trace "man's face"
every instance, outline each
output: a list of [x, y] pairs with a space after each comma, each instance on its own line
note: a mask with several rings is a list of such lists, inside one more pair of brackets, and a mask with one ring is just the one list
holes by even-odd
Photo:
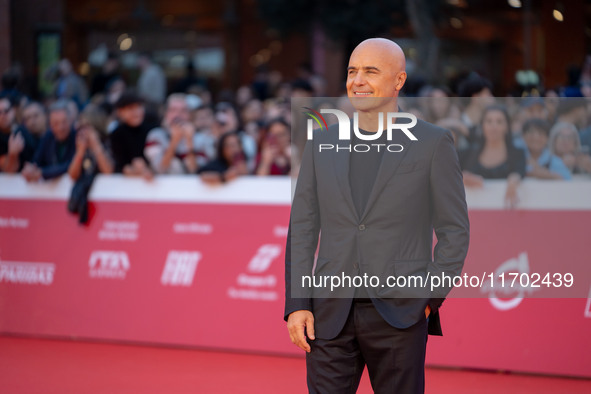
[[406, 79], [406, 74], [400, 61], [394, 60], [392, 54], [380, 49], [377, 45], [364, 45], [356, 48], [351, 55], [347, 71], [347, 79], [346, 84], [348, 96], [356, 110], [363, 111], [379, 112], [396, 103], [396, 98]]
[[14, 120], [15, 113], [14, 109], [11, 105], [10, 101], [6, 99], [0, 99], [0, 130], [9, 131]]
[[194, 115], [194, 125], [197, 130], [207, 130], [211, 129], [213, 124], [215, 120], [214, 117], [214, 111], [210, 108], [201, 108], [196, 111]]
[[118, 109], [117, 113], [120, 120], [125, 124], [131, 127], [136, 127], [140, 126], [144, 119], [145, 109], [143, 105], [139, 103], [134, 103]]
[[539, 155], [547, 146], [548, 138], [547, 134], [542, 130], [534, 127], [526, 132], [523, 136], [523, 138], [530, 152], [535, 155]]
[[66, 111], [62, 110], [58, 110], [56, 111], [52, 111], [49, 116], [50, 128], [53, 133], [55, 137], [58, 141], [63, 141], [69, 136], [71, 128], [71, 122], [68, 115]]
[[174, 120], [179, 120], [187, 122], [190, 121], [190, 112], [187, 104], [184, 99], [173, 99], [169, 101], [166, 112], [164, 118], [164, 123], [165, 127], [170, 127]]
[[40, 135], [44, 133], [47, 129], [47, 118], [45, 113], [39, 105], [30, 105], [24, 109], [23, 114], [23, 118], [24, 126], [35, 135]]

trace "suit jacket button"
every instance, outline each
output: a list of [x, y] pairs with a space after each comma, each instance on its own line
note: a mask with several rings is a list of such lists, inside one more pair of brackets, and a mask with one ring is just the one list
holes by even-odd
[[364, 224], [360, 224], [362, 225], [359, 225], [358, 229], [361, 231], [363, 231], [367, 228], [366, 227]]

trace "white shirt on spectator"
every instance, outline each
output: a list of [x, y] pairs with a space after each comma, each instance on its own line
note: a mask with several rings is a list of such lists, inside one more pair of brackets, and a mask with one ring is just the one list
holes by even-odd
[[209, 130], [206, 130], [196, 132], [193, 138], [193, 145], [197, 160], [199, 166], [203, 166], [210, 161], [216, 159], [216, 140]]
[[243, 151], [247, 158], [247, 167], [249, 172], [253, 172], [255, 168], [256, 164], [257, 147], [256, 142], [253, 137], [243, 132], [239, 133], [241, 141]]
[[151, 130], [147, 136], [144, 150], [144, 154], [152, 169], [158, 174], [183, 174], [187, 173], [186, 169], [183, 163], [183, 158], [190, 152], [183, 138], [176, 147], [175, 155], [172, 159], [168, 168], [164, 169], [161, 168], [161, 164], [164, 154], [168, 148], [170, 143], [170, 137], [168, 132], [164, 128], [158, 127]]

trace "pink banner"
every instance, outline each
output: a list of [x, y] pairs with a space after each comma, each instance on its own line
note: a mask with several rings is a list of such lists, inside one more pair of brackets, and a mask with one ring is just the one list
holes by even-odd
[[[0, 333], [7, 333], [193, 346], [266, 353], [302, 354], [290, 341], [282, 318], [284, 290], [284, 250], [289, 212], [289, 204], [272, 204], [191, 202], [97, 201], [92, 204], [90, 225], [81, 227], [75, 217], [67, 213], [64, 199], [6, 199], [0, 200]], [[519, 298], [485, 292], [476, 295], [483, 297], [490, 295], [495, 298], [449, 298], [442, 306], [441, 315], [444, 337], [429, 337], [427, 363], [433, 365], [482, 368], [591, 377], [591, 294], [573, 299]], [[507, 270], [564, 271], [581, 259], [589, 260], [587, 246], [591, 211], [498, 211], [470, 210], [472, 237], [465, 272], [498, 271], [503, 265]], [[575, 282], [587, 281], [586, 288], [591, 286], [590, 277], [575, 277]]]
[[0, 204], [0, 217], [13, 223], [20, 222], [20, 226], [9, 225], [0, 227], [0, 332], [161, 343], [268, 352], [293, 352], [282, 319], [284, 242], [287, 234], [289, 206], [249, 206], [202, 204], [113, 203], [105, 202], [93, 204], [95, 212], [88, 227], [78, 225], [76, 218], [66, 214], [64, 201], [4, 201]]

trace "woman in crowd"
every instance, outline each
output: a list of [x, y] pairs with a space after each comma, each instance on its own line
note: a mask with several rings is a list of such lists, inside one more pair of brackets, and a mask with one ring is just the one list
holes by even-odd
[[256, 175], [289, 175], [291, 170], [291, 138], [289, 125], [282, 118], [277, 118], [269, 122], [261, 137], [259, 153], [257, 156], [256, 171]]
[[480, 124], [482, 132], [482, 142], [471, 148], [460, 152], [460, 160], [464, 176], [464, 184], [468, 187], [483, 187], [483, 179], [507, 179], [507, 187], [505, 195], [505, 203], [510, 207], [515, 207], [518, 201], [517, 190], [521, 180], [525, 176], [526, 164], [524, 151], [514, 147], [510, 130], [510, 119], [504, 107], [492, 104], [484, 109]]
[[199, 168], [198, 173], [203, 181], [209, 184], [220, 184], [234, 179], [241, 175], [247, 175], [248, 171], [246, 159], [239, 136], [236, 132], [226, 132], [219, 138], [217, 149], [217, 157], [204, 166]]
[[221, 102], [216, 105], [215, 111], [216, 111], [215, 117], [217, 122], [221, 125], [224, 132], [235, 132], [240, 139], [242, 148], [246, 157], [249, 171], [254, 169], [256, 153], [256, 142], [252, 136], [244, 132], [243, 126], [241, 123], [241, 119], [237, 110], [233, 105], [228, 102]]
[[558, 122], [550, 129], [549, 146], [551, 153], [561, 158], [563, 162], [573, 174], [587, 174], [591, 173], [591, 157], [588, 150], [581, 146], [579, 135], [577, 129], [572, 123], [564, 122]]

